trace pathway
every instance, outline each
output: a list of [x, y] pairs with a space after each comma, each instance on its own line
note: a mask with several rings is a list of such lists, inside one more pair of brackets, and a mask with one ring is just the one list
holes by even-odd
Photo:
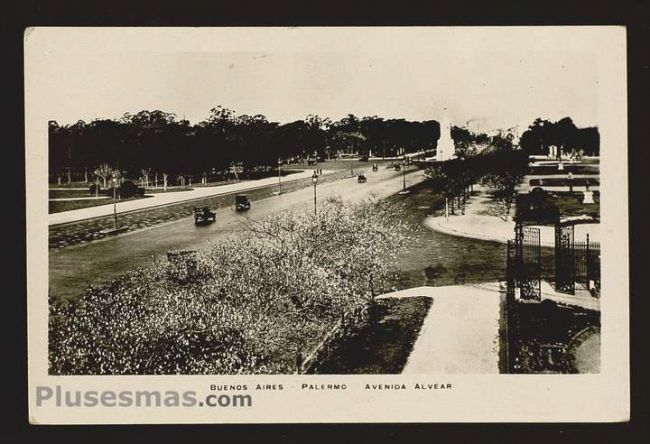
[[50, 202], [57, 201], [88, 201], [97, 200], [110, 199], [110, 197], [108, 196], [93, 196], [89, 197], [85, 197], [63, 198], [50, 198], [49, 200]]
[[378, 298], [398, 298], [424, 296], [432, 297], [433, 303], [424, 321], [420, 332], [402, 373], [411, 374], [472, 373], [476, 374], [499, 373], [499, 352], [500, 292], [498, 282], [489, 284], [436, 287], [418, 287], [386, 294]]
[[600, 328], [589, 327], [576, 335], [573, 339], [570, 349], [573, 359], [573, 364], [579, 373], [600, 373], [601, 339]]
[[[448, 219], [443, 216], [429, 216], [424, 221], [425, 226], [436, 231], [451, 235], [505, 243], [509, 240], [514, 238], [515, 223], [511, 220], [505, 221], [500, 217], [487, 214], [490, 204], [490, 200], [480, 187], [474, 187], [482, 193], [470, 198], [466, 205], [465, 215], [450, 215]], [[584, 242], [588, 233], [591, 242], [600, 242], [600, 224], [577, 224], [574, 230], [574, 240]], [[534, 226], [540, 229], [540, 241], [542, 246], [554, 247], [555, 241], [554, 226]]]
[[548, 299], [563, 304], [585, 308], [591, 310], [600, 311], [600, 299], [592, 296], [588, 291], [577, 288], [574, 295], [556, 292], [554, 288], [546, 281], [542, 279], [541, 286], [541, 296], [542, 300]]

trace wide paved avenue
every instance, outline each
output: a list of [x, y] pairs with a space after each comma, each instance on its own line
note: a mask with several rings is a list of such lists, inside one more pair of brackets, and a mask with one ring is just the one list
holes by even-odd
[[[269, 177], [261, 179], [244, 181], [225, 185], [204, 187], [197, 187], [191, 190], [162, 193], [155, 193], [144, 199], [131, 200], [117, 203], [117, 212], [134, 211], [201, 198], [237, 192], [242, 192], [279, 183], [277, 177]], [[113, 215], [113, 205], [104, 205], [48, 214], [48, 226], [73, 222], [98, 217]], [[291, 173], [281, 179], [285, 182], [311, 177], [313, 170]], [[324, 175], [334, 171], [323, 170]]]
[[[260, 219], [270, 214], [286, 210], [301, 211], [313, 211], [313, 186], [301, 190], [252, 202], [252, 207], [247, 213], [236, 213], [232, 206], [217, 210], [217, 221], [209, 226], [195, 226], [192, 215], [176, 221], [88, 243], [49, 252], [49, 291], [56, 299], [80, 295], [89, 284], [99, 284], [135, 268], [146, 264], [170, 250], [178, 249], [199, 248], [209, 240], [215, 240], [224, 235], [240, 229], [247, 218]], [[317, 199], [320, 205], [329, 197], [338, 196], [348, 202], [359, 202], [372, 196], [384, 198], [401, 190], [403, 185], [403, 174], [384, 168], [374, 173], [368, 168], [364, 170], [368, 183], [358, 184], [355, 176], [317, 185]], [[406, 186], [410, 186], [424, 179], [422, 170], [406, 173]]]

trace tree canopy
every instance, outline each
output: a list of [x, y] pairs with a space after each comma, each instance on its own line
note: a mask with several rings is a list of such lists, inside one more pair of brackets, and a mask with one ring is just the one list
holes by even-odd
[[520, 141], [520, 147], [529, 154], [545, 155], [549, 153], [549, 146], [555, 146], [560, 148], [564, 151], [581, 151], [587, 155], [599, 155], [600, 147], [600, 138], [598, 128], [594, 127], [578, 128], [574, 123], [571, 118], [565, 117], [556, 122], [539, 118], [534, 121], [522, 135]]
[[160, 111], [141, 111], [135, 114], [126, 113], [119, 119], [97, 119], [90, 122], [79, 121], [70, 125], [59, 125], [54, 120], [49, 123], [50, 176], [55, 176], [71, 171], [77, 175], [94, 171], [101, 165], [108, 164], [111, 168], [126, 171], [127, 176], [136, 177], [144, 170], [172, 175], [203, 175], [226, 170], [235, 164], [243, 169], [276, 167], [279, 158], [285, 160], [317, 156], [323, 158], [341, 152], [393, 156], [399, 153], [435, 148], [440, 133], [439, 124], [434, 120], [419, 122], [400, 119], [385, 119], [375, 116], [359, 118], [351, 113], [337, 122], [311, 113], [302, 120], [283, 124], [270, 121], [263, 115], [237, 114], [234, 110], [218, 106], [211, 109], [206, 119], [193, 125], [171, 113]]

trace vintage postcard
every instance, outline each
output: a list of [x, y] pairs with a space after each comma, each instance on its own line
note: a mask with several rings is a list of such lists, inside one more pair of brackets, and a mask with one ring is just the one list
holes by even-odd
[[36, 28], [25, 30], [25, 69], [28, 284], [29, 413], [32, 424], [395, 422], [609, 422], [629, 420], [629, 390], [626, 33], [624, 27]]

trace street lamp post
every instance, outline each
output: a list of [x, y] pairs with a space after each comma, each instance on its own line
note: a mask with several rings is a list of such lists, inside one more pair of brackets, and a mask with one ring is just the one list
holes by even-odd
[[279, 187], [278, 194], [280, 194], [282, 193], [281, 182], [281, 160], [282, 159], [278, 158], [278, 173]]
[[397, 159], [399, 159], [399, 158], [400, 154], [402, 158], [401, 162], [401, 169], [399, 160], [397, 164], [396, 163], [396, 168], [399, 168], [402, 170], [403, 184], [403, 189], [397, 194], [402, 195], [406, 195], [410, 193], [410, 191], [406, 189], [406, 167], [407, 161], [405, 149], [402, 148], [401, 151], [397, 151]]
[[461, 162], [461, 173], [460, 177], [461, 181], [461, 201], [459, 201], [459, 205], [461, 210], [461, 214], [464, 215], [465, 213], [465, 207], [467, 196], [467, 184], [465, 174], [465, 169], [464, 165], [465, 157], [461, 155], [459, 159]]
[[117, 211], [116, 206], [117, 200], [116, 195], [117, 179], [114, 175], [112, 179], [113, 185], [113, 193], [114, 213], [114, 227], [117, 231], [118, 226]]
[[317, 198], [316, 189], [318, 181], [318, 176], [314, 170], [314, 174], [312, 176], [312, 181], [314, 189], [314, 213], [316, 216], [317, 212]]
[[406, 178], [405, 180], [406, 173], [406, 156], [404, 152], [402, 162], [403, 181], [403, 191], [406, 191]]

